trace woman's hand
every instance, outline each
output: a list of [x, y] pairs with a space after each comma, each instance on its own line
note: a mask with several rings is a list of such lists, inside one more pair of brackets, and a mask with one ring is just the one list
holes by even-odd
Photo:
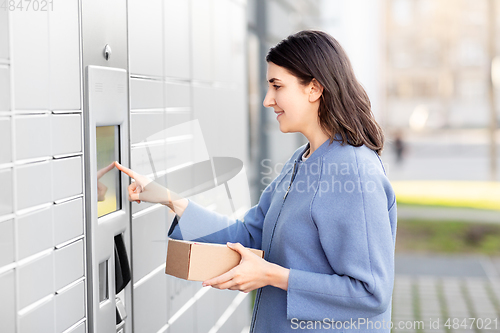
[[286, 290], [288, 286], [288, 281], [289, 269], [280, 266], [269, 262], [258, 256], [238, 243], [227, 243], [227, 246], [241, 255], [241, 260], [238, 266], [219, 276], [203, 282], [203, 286], [211, 286], [215, 288], [222, 289], [238, 290], [246, 293], [255, 289], [270, 285]]
[[115, 161], [114, 164], [118, 169], [126, 174], [134, 180], [128, 187], [129, 197], [129, 201], [134, 201], [138, 203], [142, 201], [154, 203], [160, 203], [167, 206], [175, 213], [180, 216], [181, 216], [188, 204], [188, 200], [171, 191], [157, 183], [147, 177], [137, 173], [132, 170], [125, 167]]
[[114, 163], [115, 167], [126, 174], [134, 180], [128, 187], [129, 197], [129, 201], [134, 201], [138, 203], [142, 201], [153, 202], [160, 202], [158, 201], [149, 201], [155, 199], [145, 191], [147, 185], [148, 185], [153, 181], [145, 176], [139, 174], [130, 169], [123, 166], [116, 161]]

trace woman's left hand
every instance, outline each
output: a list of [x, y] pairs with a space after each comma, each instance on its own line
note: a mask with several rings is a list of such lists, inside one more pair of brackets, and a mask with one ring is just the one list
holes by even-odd
[[243, 246], [239, 243], [227, 243], [227, 246], [241, 255], [241, 261], [237, 266], [225, 273], [217, 277], [204, 281], [202, 286], [211, 286], [215, 288], [222, 289], [238, 290], [246, 293], [253, 290], [269, 285], [273, 285], [286, 290], [288, 283], [288, 276], [289, 270], [275, 264], [269, 262], [258, 256]]

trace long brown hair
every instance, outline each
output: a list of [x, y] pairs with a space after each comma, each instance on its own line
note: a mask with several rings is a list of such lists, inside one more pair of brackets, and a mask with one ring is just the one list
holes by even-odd
[[342, 144], [348, 144], [358, 147], [363, 144], [375, 151], [380, 155], [382, 151], [384, 142], [384, 135], [381, 128], [374, 118], [371, 108], [371, 103], [365, 90], [357, 80], [347, 55], [339, 43], [330, 35], [324, 32], [315, 30], [304, 30], [287, 37], [269, 50], [266, 60], [286, 69], [293, 75], [297, 77], [301, 84], [308, 85], [314, 78], [324, 87], [318, 112], [320, 125], [323, 131], [330, 136], [330, 144], [334, 140], [337, 133], [342, 137]]

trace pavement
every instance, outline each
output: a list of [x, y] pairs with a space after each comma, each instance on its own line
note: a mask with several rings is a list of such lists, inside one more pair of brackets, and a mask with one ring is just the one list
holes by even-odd
[[430, 332], [437, 333], [444, 332], [463, 333], [500, 332], [500, 258], [495, 258], [479, 255], [435, 255], [397, 254], [395, 260], [396, 272], [392, 308], [392, 314], [393, 332]]

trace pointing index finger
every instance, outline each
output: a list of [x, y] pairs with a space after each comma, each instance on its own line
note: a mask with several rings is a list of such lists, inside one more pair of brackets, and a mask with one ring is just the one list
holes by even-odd
[[130, 177], [134, 179], [135, 179], [135, 175], [133, 171], [131, 169], [127, 169], [129, 168], [123, 166], [116, 161], [114, 163], [117, 169], [118, 169], [126, 174]]

